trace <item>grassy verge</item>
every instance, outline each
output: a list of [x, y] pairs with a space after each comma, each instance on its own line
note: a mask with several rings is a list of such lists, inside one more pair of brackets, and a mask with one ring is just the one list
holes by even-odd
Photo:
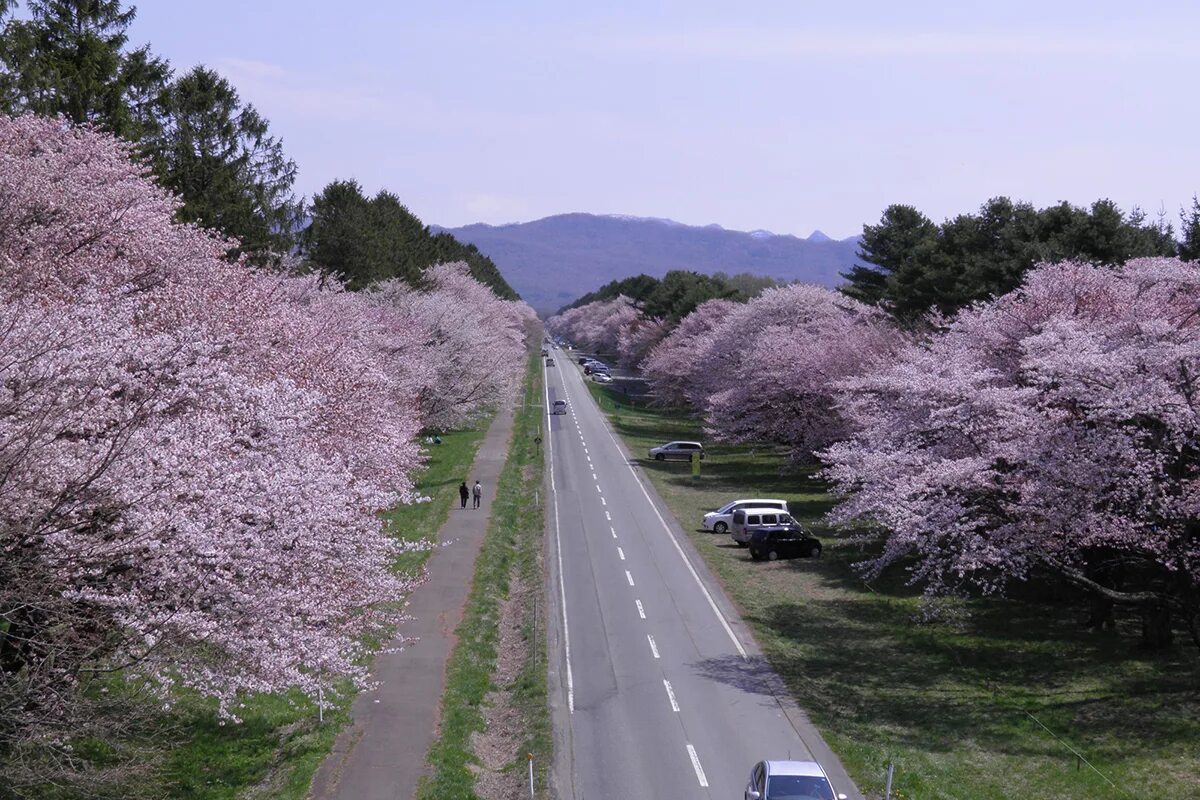
[[[475, 788], [480, 762], [472, 747], [472, 735], [486, 731], [485, 707], [490, 694], [500, 691], [518, 712], [520, 746], [516, 757], [502, 769], [514, 779], [526, 774], [526, 753], [533, 753], [538, 794], [544, 797], [552, 745], [547, 696], [544, 628], [543, 621], [541, 553], [544, 516], [534, 497], [543, 480], [543, 455], [532, 439], [540, 433], [544, 408], [532, 404], [516, 413], [512, 443], [497, 486], [486, 538], [483, 543], [463, 619], [456, 632], [457, 642], [449, 662], [439, 735], [427, 756], [434, 773], [418, 790], [419, 799], [476, 797]], [[521, 607], [520, 634], [522, 642], [519, 666], [506, 686], [495, 681], [501, 634], [503, 605], [515, 576], [530, 601]], [[541, 360], [535, 356], [528, 362], [527, 383], [529, 397], [542, 397]]]
[[[1200, 793], [1200, 662], [1192, 649], [1152, 656], [1135, 651], [1136, 630], [1099, 634], [1084, 630], [1077, 597], [1032, 596], [1006, 600], [968, 599], [947, 606], [939, 621], [922, 623], [922, 601], [897, 572], [868, 587], [852, 569], [864, 553], [821, 522], [833, 502], [810, 471], [788, 468], [784, 454], [774, 448], [709, 446], [700, 479], [692, 478], [688, 464], [644, 462], [642, 467], [744, 616], [763, 651], [868, 796], [881, 797], [886, 764], [896, 763], [895, 798], [997, 800], [1019, 796], [1113, 800], [1130, 797], [1196, 798]], [[795, 517], [813, 528], [826, 545], [823, 559], [755, 563], [727, 537], [695, 531], [703, 512], [744, 496], [788, 498]], [[620, 395], [589, 382], [589, 387], [635, 456], [666, 440], [703, 438], [695, 420], [627, 404]], [[1064, 744], [1080, 752], [1105, 778], [1078, 760]]]
[[[172, 713], [171, 727], [179, 732], [182, 740], [172, 749], [167, 765], [168, 796], [185, 800], [232, 800], [236, 798], [277, 798], [295, 800], [306, 797], [312, 777], [348, 719], [350, 696], [325, 708], [324, 724], [318, 724], [316, 706], [298, 694], [286, 695], [260, 695], [248, 698], [241, 725], [221, 724], [211, 704], [195, 698], [182, 701]], [[431, 498], [430, 502], [398, 507], [385, 515], [393, 535], [408, 542], [427, 539], [440, 528], [458, 497], [458, 483], [466, 478], [487, 426], [486, 420], [477, 429], [444, 433], [441, 445], [428, 445], [430, 463], [419, 479], [418, 491]], [[420, 572], [431, 551], [421, 550], [403, 554], [394, 567], [399, 573], [414, 576]]]

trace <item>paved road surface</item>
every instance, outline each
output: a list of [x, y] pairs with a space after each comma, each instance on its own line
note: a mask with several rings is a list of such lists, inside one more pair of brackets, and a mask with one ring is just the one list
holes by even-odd
[[861, 797], [817, 733], [780, 690], [778, 678], [767, 668], [748, 631], [652, 488], [641, 482], [590, 395], [569, 352], [555, 351], [557, 366], [547, 368], [547, 409], [557, 398], [568, 401], [568, 414], [549, 417], [552, 500], [549, 509], [550, 596], [554, 603], [550, 630], [552, 698], [559, 755], [553, 777], [560, 796], [568, 800], [740, 798], [753, 763], [764, 758], [816, 759], [829, 771], [836, 791]]

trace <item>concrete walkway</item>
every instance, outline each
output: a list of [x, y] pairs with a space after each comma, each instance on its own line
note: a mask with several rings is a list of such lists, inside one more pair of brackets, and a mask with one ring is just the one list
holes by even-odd
[[419, 778], [427, 772], [425, 760], [441, 717], [440, 701], [444, 690], [446, 663], [454, 643], [454, 632], [462, 617], [476, 561], [488, 523], [491, 503], [506, 456], [513, 425], [513, 410], [500, 411], [485, 435], [469, 473], [461, 477], [471, 486], [478, 479], [484, 488], [481, 509], [459, 509], [457, 494], [449, 516], [438, 535], [438, 542], [451, 544], [436, 549], [427, 563], [428, 581], [412, 593], [405, 610], [413, 618], [400, 629], [405, 638], [417, 638], [401, 651], [377, 657], [372, 669], [373, 679], [382, 683], [377, 690], [359, 695], [352, 706], [352, 723], [342, 732], [314, 778], [310, 795], [315, 800], [408, 800], [414, 797]]

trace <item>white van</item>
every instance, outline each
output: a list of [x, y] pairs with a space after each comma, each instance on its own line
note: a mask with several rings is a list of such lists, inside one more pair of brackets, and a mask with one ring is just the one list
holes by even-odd
[[735, 510], [732, 516], [731, 535], [735, 543], [739, 546], [744, 547], [748, 545], [751, 535], [750, 530], [757, 529], [788, 528], [796, 524], [792, 517], [788, 513], [781, 511], [777, 508], [759, 507], [752, 507]]

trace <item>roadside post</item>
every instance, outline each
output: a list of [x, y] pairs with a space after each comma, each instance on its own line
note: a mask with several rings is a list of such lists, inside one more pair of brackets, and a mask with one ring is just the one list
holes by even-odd
[[701, 475], [701, 469], [700, 454], [697, 452], [693, 452], [690, 457], [692, 468], [692, 475], [694, 479], [699, 479]]
[[535, 799], [535, 796], [533, 766], [533, 758], [532, 753], [527, 753], [530, 795], [531, 800]]

